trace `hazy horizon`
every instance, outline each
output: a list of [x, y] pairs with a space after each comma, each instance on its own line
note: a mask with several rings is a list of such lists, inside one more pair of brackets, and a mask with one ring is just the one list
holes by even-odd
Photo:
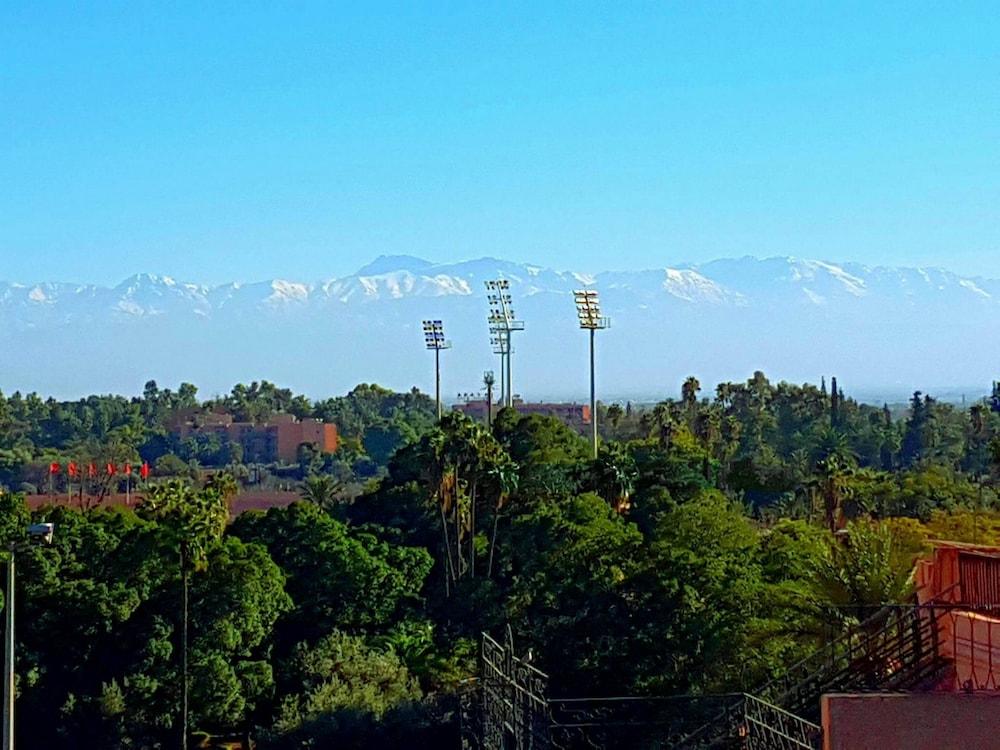
[[[249, 285], [279, 280], [307, 283], [321, 283], [361, 275], [381, 275], [378, 271], [365, 272], [368, 267], [383, 260], [408, 259], [427, 263], [429, 268], [448, 267], [482, 261], [505, 263], [516, 262], [493, 256], [472, 256], [450, 260], [440, 260], [428, 255], [420, 256], [406, 253], [374, 255], [351, 271], [334, 276], [294, 277], [288, 273], [265, 277], [235, 277], [211, 283], [204, 281], [195, 273], [180, 277], [155, 269], [140, 269], [98, 282], [93, 282], [72, 278], [38, 276], [33, 278], [20, 278], [0, 276], [0, 283], [31, 285], [51, 283], [96, 286], [112, 289], [120, 284], [137, 277], [148, 276], [213, 288], [232, 284]], [[1000, 280], [1000, 269], [994, 274], [964, 274], [946, 263], [918, 265], [903, 263], [897, 264], [871, 263], [805, 255], [759, 255], [744, 253], [739, 255], [725, 255], [696, 262], [688, 261], [668, 262], [641, 268], [618, 268], [610, 266], [599, 268], [584, 268], [565, 266], [542, 266], [528, 261], [521, 264], [562, 273], [583, 273], [591, 275], [619, 272], [636, 272], [696, 268], [718, 262], [751, 259], [757, 261], [787, 260], [820, 262], [838, 266], [861, 266], [869, 269], [940, 270], [971, 279]]]
[[575, 326], [571, 291], [586, 283], [596, 287], [615, 325], [598, 337], [599, 392], [603, 400], [652, 401], [676, 393], [685, 377], [694, 374], [709, 388], [722, 381], [741, 381], [761, 369], [772, 379], [800, 383], [837, 375], [848, 394], [868, 402], [903, 401], [916, 389], [954, 400], [984, 396], [996, 374], [979, 343], [995, 337], [1000, 280], [970, 279], [936, 269], [874, 268], [786, 258], [717, 260], [687, 270], [609, 271], [593, 276], [491, 259], [430, 266], [412, 257], [377, 258], [367, 266], [373, 274], [319, 282], [277, 281], [210, 287], [149, 276], [134, 277], [117, 286], [96, 288], [74, 284], [0, 285], [0, 344], [22, 356], [9, 359], [0, 380], [0, 388], [38, 391], [67, 398], [108, 390], [134, 395], [150, 377], [165, 385], [187, 380], [210, 394], [225, 392], [235, 383], [264, 378], [316, 398], [341, 393], [360, 382], [377, 382], [397, 390], [429, 386], [431, 374], [419, 327], [422, 318], [441, 317], [456, 347], [444, 356], [444, 395], [478, 391], [483, 370], [497, 367], [488, 342], [483, 280], [502, 276], [511, 280], [515, 304], [528, 325], [517, 341], [515, 388], [528, 399], [585, 399], [584, 342]]

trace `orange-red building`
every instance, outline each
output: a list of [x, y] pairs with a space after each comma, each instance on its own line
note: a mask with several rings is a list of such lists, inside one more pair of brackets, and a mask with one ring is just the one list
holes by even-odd
[[939, 619], [939, 651], [953, 666], [953, 673], [945, 683], [939, 686], [943, 689], [974, 691], [1000, 691], [1000, 548], [952, 542], [937, 542], [931, 555], [917, 564], [916, 576], [919, 604], [940, 606], [944, 609]]
[[[907, 692], [828, 694], [822, 700], [823, 750], [931, 750], [1000, 748], [1000, 548], [951, 542], [936, 542], [931, 554], [917, 563], [915, 574], [918, 604], [905, 626], [887, 634], [886, 651], [900, 654], [899, 661], [889, 658], [884, 665], [887, 674], [902, 667], [901, 659], [934, 657], [928, 680]], [[910, 636], [918, 629], [927, 635], [913, 641]], [[913, 652], [917, 646], [928, 654]]]
[[289, 463], [296, 461], [300, 446], [307, 445], [322, 453], [331, 453], [336, 451], [339, 445], [339, 436], [336, 425], [310, 418], [300, 420], [291, 414], [275, 414], [266, 423], [236, 422], [230, 414], [215, 412], [186, 412], [175, 419], [173, 430], [181, 439], [200, 434], [216, 434], [221, 438], [243, 446], [244, 460], [250, 462], [272, 462], [279, 461]]

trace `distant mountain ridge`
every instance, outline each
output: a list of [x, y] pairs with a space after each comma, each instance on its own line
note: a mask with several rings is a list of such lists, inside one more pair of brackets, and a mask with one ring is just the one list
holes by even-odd
[[146, 378], [197, 380], [200, 371], [208, 388], [223, 389], [236, 381], [268, 377], [320, 395], [342, 390], [359, 381], [381, 381], [400, 388], [425, 383], [427, 364], [418, 330], [422, 317], [442, 317], [455, 346], [444, 381], [458, 390], [471, 391], [492, 361], [487, 340], [483, 281], [497, 277], [509, 279], [518, 315], [527, 321], [527, 331], [515, 341], [515, 385], [526, 394], [583, 395], [582, 381], [568, 380], [562, 363], [580, 358], [583, 341], [574, 328], [571, 291], [581, 287], [597, 288], [616, 327], [601, 336], [602, 373], [615, 394], [674, 392], [677, 379], [694, 372], [706, 382], [742, 377], [749, 368], [794, 380], [836, 372], [865, 386], [922, 387], [943, 383], [988, 383], [995, 369], [987, 352], [1000, 331], [1000, 280], [967, 277], [939, 268], [876, 267], [786, 257], [729, 259], [639, 271], [573, 272], [488, 258], [442, 264], [411, 256], [381, 256], [351, 275], [319, 281], [274, 280], [212, 286], [145, 273], [137, 274], [112, 287], [61, 282], [30, 284], [0, 281], [0, 347], [10, 348], [0, 369], [0, 389], [27, 388], [70, 394], [119, 388], [134, 392]]

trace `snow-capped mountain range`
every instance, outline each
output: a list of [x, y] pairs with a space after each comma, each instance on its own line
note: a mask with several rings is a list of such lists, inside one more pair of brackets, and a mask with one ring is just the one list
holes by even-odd
[[612, 398], [673, 394], [684, 375], [697, 374], [704, 383], [745, 377], [756, 368], [789, 380], [817, 380], [822, 373], [839, 375], [842, 382], [897, 391], [943, 385], [988, 384], [1000, 371], [1000, 359], [990, 352], [1000, 330], [1000, 280], [964, 277], [940, 268], [872, 267], [793, 258], [743, 258], [641, 271], [569, 272], [487, 258], [441, 265], [409, 256], [383, 256], [351, 275], [322, 281], [277, 280], [209, 286], [150, 274], [138, 274], [112, 287], [56, 282], [35, 283], [0, 282], [0, 390], [32, 390], [66, 396], [98, 391], [136, 392], [151, 376], [165, 385], [188, 379], [209, 393], [227, 390], [234, 382], [266, 378], [321, 396], [340, 392], [361, 381], [375, 381], [399, 388], [432, 384], [419, 326], [423, 318], [441, 318], [455, 347], [444, 355], [446, 393], [475, 390], [485, 369], [497, 366], [488, 344], [484, 281], [495, 278], [509, 279], [517, 315], [526, 321], [526, 331], [515, 339], [515, 389], [528, 397], [581, 397], [586, 393], [585, 338], [575, 327], [572, 292], [581, 287], [597, 288], [615, 327], [599, 336], [603, 391]]

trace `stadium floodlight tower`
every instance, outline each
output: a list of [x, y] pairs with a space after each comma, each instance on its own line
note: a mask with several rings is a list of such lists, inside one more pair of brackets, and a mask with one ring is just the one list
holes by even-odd
[[595, 370], [595, 332], [610, 327], [610, 318], [601, 316], [599, 297], [597, 290], [575, 290], [574, 295], [580, 328], [589, 331], [590, 337], [590, 398], [592, 445], [594, 458], [598, 456], [598, 425], [596, 403]]
[[506, 371], [506, 358], [508, 351], [508, 343], [506, 337], [502, 335], [491, 325], [490, 330], [490, 341], [493, 348], [493, 352], [500, 356], [500, 399], [501, 407], [506, 405], [506, 394], [507, 390]]
[[442, 417], [441, 384], [440, 373], [440, 351], [451, 348], [451, 342], [445, 340], [443, 332], [443, 325], [441, 320], [423, 320], [423, 326], [426, 348], [433, 351], [435, 355], [435, 386], [437, 417], [439, 422]]
[[[524, 330], [524, 322], [516, 320], [512, 304], [509, 281], [504, 279], [485, 281], [490, 309], [489, 324], [495, 352], [501, 354], [502, 362], [505, 358], [505, 368], [506, 383], [503, 389], [505, 400], [505, 406], [513, 406], [512, 361], [513, 348], [511, 344], [511, 333]], [[500, 338], [501, 344], [495, 340]]]

